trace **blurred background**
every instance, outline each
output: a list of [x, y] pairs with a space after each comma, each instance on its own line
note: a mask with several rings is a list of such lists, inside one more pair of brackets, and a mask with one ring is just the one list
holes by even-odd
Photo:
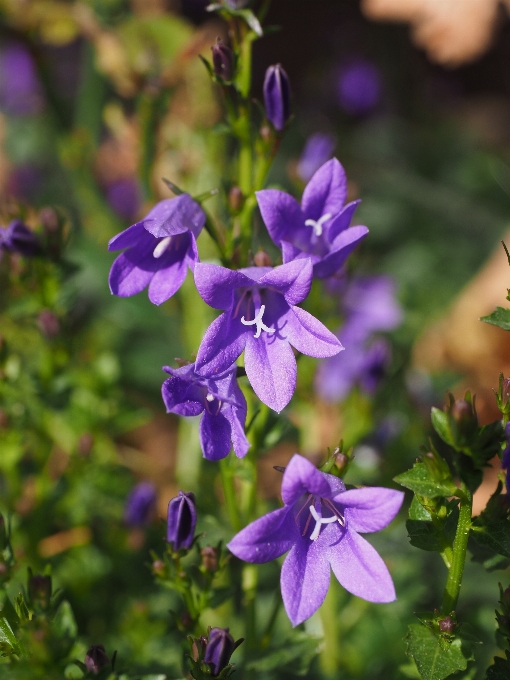
[[[228, 40], [225, 24], [205, 10], [207, 0], [0, 0], [0, 225], [20, 216], [45, 239], [57, 232], [66, 252], [58, 268], [30, 269], [15, 255], [3, 259], [0, 286], [0, 322], [2, 377], [0, 416], [2, 508], [12, 511], [19, 563], [41, 569], [50, 562], [58, 586], [66, 589], [80, 632], [76, 656], [91, 642], [102, 642], [135, 668], [179, 678], [180, 638], [167, 612], [179, 607], [174, 594], [157, 589], [148, 568], [150, 547], [161, 549], [161, 519], [177, 489], [196, 490], [200, 481], [212, 484], [214, 495], [198, 499], [202, 528], [211, 539], [228, 538], [225, 518], [214, 516], [220, 494], [213, 464], [201, 464], [196, 425], [165, 414], [161, 400], [162, 366], [192, 356], [212, 316], [198, 301], [189, 275], [182, 293], [156, 309], [143, 293], [128, 299], [112, 298], [106, 281], [114, 255], [106, 250], [109, 239], [144, 215], [156, 201], [171, 196], [161, 178], [165, 177], [194, 195], [223, 185], [229, 174], [229, 142], [221, 128], [222, 102], [198, 56], [208, 57], [218, 35]], [[292, 83], [294, 117], [271, 172], [270, 183], [298, 194], [317, 168], [335, 154], [347, 170], [350, 198], [362, 198], [356, 220], [371, 232], [348, 266], [357, 277], [388, 275], [402, 313], [385, 338], [384, 380], [368, 390], [354, 376], [345, 395], [328, 400], [314, 391], [315, 360], [302, 358], [297, 396], [260, 462], [262, 496], [275, 506], [280, 482], [271, 469], [297, 450], [319, 459], [342, 438], [357, 449], [350, 482], [387, 484], [413, 461], [427, 433], [430, 406], [443, 404], [446, 389], [460, 397], [468, 387], [476, 392], [482, 422], [498, 419], [493, 392], [499, 373], [510, 369], [510, 350], [505, 332], [477, 321], [505, 301], [509, 267], [500, 244], [510, 226], [510, 3], [476, 0], [454, 4], [430, 0], [273, 0], [265, 23], [276, 28], [254, 44], [254, 95], [260, 100], [265, 69], [281, 62]], [[400, 600], [380, 609], [351, 597], [333, 585], [323, 616], [311, 618], [306, 630], [326, 640], [325, 646], [293, 638], [288, 648], [296, 650], [282, 671], [268, 662], [260, 677], [305, 677], [382, 678], [408, 676], [402, 640], [413, 611], [435, 605], [444, 577], [439, 561], [409, 548], [403, 521], [374, 540], [394, 574]], [[469, 565], [461, 607], [486, 644], [487, 661], [494, 652], [493, 622], [498, 576], [491, 573], [480, 582], [480, 565]], [[127, 494], [139, 480], [152, 483], [157, 502], [150, 520], [131, 523], [124, 516]], [[325, 303], [318, 287], [307, 302], [332, 329], [346, 317], [337, 292]], [[476, 505], [480, 511], [496, 481], [490, 470]], [[275, 564], [264, 570], [268, 601], [279, 572]], [[235, 635], [236, 612], [226, 609], [219, 614]], [[222, 193], [209, 205], [219, 219], [225, 213]], [[202, 258], [214, 257], [204, 234]], [[282, 615], [277, 634], [291, 635]], [[182, 309], [197, 308], [181, 324]]]

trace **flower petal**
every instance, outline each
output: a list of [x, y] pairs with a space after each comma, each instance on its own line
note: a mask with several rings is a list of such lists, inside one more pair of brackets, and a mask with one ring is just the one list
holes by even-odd
[[278, 246], [282, 240], [292, 241], [296, 231], [302, 230], [304, 234], [308, 231], [305, 226], [302, 212], [298, 202], [288, 193], [273, 189], [269, 189], [256, 192], [256, 195], [262, 218], [274, 243]]
[[309, 356], [320, 358], [329, 357], [337, 354], [344, 349], [339, 339], [311, 314], [301, 308], [295, 307], [291, 307], [284, 319], [289, 322], [286, 328], [289, 342], [300, 352]]
[[229, 454], [231, 447], [231, 429], [229, 421], [221, 411], [215, 415], [209, 413], [205, 409], [200, 425], [200, 440], [203, 453], [205, 458], [212, 461], [217, 461], [224, 458]]
[[228, 549], [238, 558], [248, 562], [257, 563], [262, 563], [270, 561], [279, 557], [290, 549], [299, 536], [292, 514], [289, 509], [284, 507], [264, 515], [250, 524], [238, 533], [227, 545]]
[[381, 487], [369, 487], [365, 488], [352, 489], [339, 494], [334, 500], [340, 505], [346, 508], [346, 517], [348, 521], [348, 526], [358, 532], [367, 533], [378, 531], [386, 527], [397, 515], [403, 502], [404, 493], [400, 491]]
[[283, 602], [287, 613], [294, 627], [307, 619], [320, 607], [324, 600], [330, 583], [330, 569], [326, 552], [322, 544], [325, 531], [321, 535], [316, 542], [301, 538], [296, 542], [283, 563], [280, 580]]
[[194, 270], [195, 282], [198, 292], [206, 303], [213, 308], [226, 310], [231, 307], [233, 300], [233, 294], [235, 289], [239, 287], [253, 285], [253, 280], [248, 277], [240, 271], [234, 271], [218, 265], [203, 263], [197, 263]]
[[309, 219], [318, 220], [325, 215], [329, 213], [334, 218], [342, 209], [347, 196], [347, 181], [345, 172], [339, 161], [335, 157], [319, 168], [305, 188], [303, 194], [301, 206], [305, 219]]
[[145, 230], [143, 226], [143, 222], [138, 222], [115, 236], [109, 241], [108, 248], [109, 251], [114, 251], [130, 247], [137, 246], [140, 240], [154, 243], [153, 248], [158, 244]]
[[147, 287], [153, 277], [155, 269], [153, 261], [152, 251], [139, 259], [134, 256], [132, 248], [117, 257], [112, 265], [109, 276], [109, 284], [112, 294], [122, 297], [128, 297], [137, 294]]
[[351, 253], [363, 239], [367, 236], [369, 231], [367, 227], [363, 226], [356, 226], [348, 229], [340, 233], [332, 244], [330, 253], [321, 261], [314, 265], [314, 275], [320, 278], [327, 278], [334, 275], [340, 268]]
[[361, 200], [358, 199], [346, 205], [340, 213], [331, 222], [327, 231], [327, 238], [329, 243], [333, 243], [334, 240], [338, 235], [349, 227], [351, 221], [355, 211]]
[[297, 304], [306, 298], [310, 290], [313, 276], [313, 271], [312, 264], [309, 258], [294, 260], [293, 261], [276, 267], [262, 276], [258, 282], [259, 286], [269, 286], [276, 289], [283, 294], [288, 304]]
[[292, 350], [287, 340], [277, 337], [278, 332], [271, 335], [264, 332], [259, 338], [255, 338], [252, 333], [247, 334], [245, 352], [245, 368], [249, 381], [260, 400], [278, 413], [288, 404], [295, 390], [297, 371], [296, 361]]
[[299, 454], [295, 454], [286, 467], [283, 477], [281, 491], [282, 499], [286, 505], [293, 505], [305, 494], [309, 493], [323, 497], [330, 498], [332, 494], [327, 478], [328, 476], [321, 472], [307, 459]]
[[242, 352], [250, 333], [245, 326], [239, 323], [234, 323], [229, 313], [225, 312], [213, 321], [205, 333], [199, 348], [195, 364], [197, 373], [205, 377], [212, 377], [227, 370], [235, 362]]
[[[164, 381], [162, 388], [162, 396], [167, 412], [171, 412], [184, 416], [197, 416], [204, 410], [203, 401], [203, 388], [189, 381], [173, 375], [173, 376]], [[169, 369], [166, 366], [164, 370]]]
[[206, 216], [199, 203], [192, 199], [190, 195], [184, 193], [174, 198], [161, 201], [153, 208], [143, 220], [144, 228], [150, 233], [157, 237], [173, 236], [190, 230], [197, 237], [205, 224]]
[[188, 268], [185, 258], [172, 262], [167, 266], [158, 270], [154, 275], [149, 285], [148, 295], [150, 300], [153, 304], [160, 305], [174, 295], [183, 283], [186, 277]]
[[375, 549], [363, 538], [354, 531], [348, 528], [342, 539], [336, 544], [326, 550], [334, 573], [341, 585], [349, 592], [370, 602], [383, 603], [394, 601], [396, 596], [392, 579], [384, 562]]

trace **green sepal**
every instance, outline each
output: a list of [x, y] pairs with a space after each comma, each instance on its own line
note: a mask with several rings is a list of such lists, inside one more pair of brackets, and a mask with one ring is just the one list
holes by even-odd
[[177, 196], [186, 193], [175, 184], [169, 180], [165, 178], [162, 178], [162, 180], [171, 191]]
[[206, 10], [210, 12], [218, 12], [226, 21], [231, 17], [237, 17], [242, 18], [249, 27], [258, 37], [262, 37], [264, 33], [259, 20], [251, 9], [234, 9], [219, 3], [214, 3], [207, 6]]
[[473, 659], [472, 642], [457, 635], [452, 641], [445, 646], [440, 644], [440, 636], [436, 635], [430, 626], [420, 623], [410, 624], [405, 640], [407, 645], [407, 654], [414, 660], [422, 680], [442, 680], [455, 672], [467, 669], [468, 661]]
[[21, 650], [20, 645], [9, 623], [6, 618], [0, 618], [0, 653], [2, 657], [17, 656], [21, 656]]
[[489, 315], [480, 318], [480, 321], [496, 326], [506, 331], [510, 330], [510, 309], [507, 308], [497, 307], [496, 310]]
[[494, 662], [487, 670], [486, 676], [486, 680], [507, 680], [510, 676], [510, 652], [506, 651], [506, 659], [499, 657], [494, 657]]

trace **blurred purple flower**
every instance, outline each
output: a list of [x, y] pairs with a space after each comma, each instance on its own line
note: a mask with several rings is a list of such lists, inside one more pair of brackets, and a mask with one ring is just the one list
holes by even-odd
[[123, 219], [130, 220], [135, 217], [142, 203], [142, 197], [140, 187], [137, 181], [132, 178], [124, 178], [109, 183], [106, 187], [106, 197], [108, 202], [116, 213]]
[[403, 315], [401, 307], [395, 297], [395, 281], [389, 276], [381, 275], [356, 278], [350, 282], [343, 299], [343, 308], [350, 323], [356, 326], [358, 335], [366, 338], [369, 334], [379, 331], [391, 331], [401, 323]]
[[191, 546], [193, 542], [197, 518], [194, 493], [179, 491], [178, 496], [171, 499], [168, 506], [167, 525], [167, 541], [171, 544], [174, 551], [178, 551], [182, 549], [188, 550]]
[[150, 482], [139, 482], [131, 491], [127, 499], [124, 512], [124, 520], [125, 524], [132, 527], [145, 525], [150, 523], [154, 514], [156, 509], [157, 495], [155, 486]]
[[344, 205], [347, 197], [347, 180], [344, 169], [337, 159], [333, 158], [320, 167], [305, 187], [300, 205], [291, 195], [279, 190], [269, 189], [256, 192], [257, 199], [263, 220], [274, 243], [282, 248], [283, 262], [287, 263], [297, 259], [310, 258], [314, 267], [313, 274], [319, 278], [327, 278], [335, 274], [361, 240], [367, 236], [369, 230], [364, 226], [349, 226], [359, 200]]
[[366, 488], [346, 490], [343, 482], [335, 476], [321, 472], [302, 456], [295, 454], [285, 469], [282, 484], [283, 507], [268, 514], [251, 523], [234, 537], [227, 547], [237, 557], [248, 562], [263, 563], [276, 559], [288, 551], [281, 573], [281, 587], [284, 606], [294, 627], [309, 618], [320, 606], [324, 600], [330, 583], [330, 566], [341, 585], [349, 592], [368, 601], [379, 603], [392, 602], [396, 597], [392, 579], [384, 562], [372, 546], [358, 534], [380, 531], [392, 521], [400, 509], [404, 495], [401, 491], [382, 488]]
[[147, 216], [110, 240], [108, 247], [110, 251], [126, 249], [113, 263], [109, 278], [110, 289], [113, 294], [123, 297], [131, 296], [140, 292], [149, 285], [149, 299], [155, 304], [160, 304], [168, 299], [180, 288], [186, 276], [188, 267], [193, 270], [198, 258], [196, 239], [204, 226], [206, 217], [200, 205], [187, 194], [183, 194], [174, 198], [161, 201], [149, 212]]
[[25, 225], [21, 220], [13, 220], [6, 228], [0, 227], [0, 259], [3, 250], [19, 254], [30, 257], [36, 255], [40, 249], [40, 244], [35, 234], [29, 229]]
[[365, 115], [374, 109], [380, 101], [382, 92], [382, 80], [380, 72], [376, 65], [369, 61], [359, 59], [345, 65], [340, 71], [337, 82], [337, 96], [340, 106], [349, 114], [355, 116]]
[[308, 182], [318, 169], [332, 157], [336, 143], [334, 136], [326, 133], [317, 132], [309, 137], [297, 165], [297, 174], [303, 182]]
[[229, 368], [243, 352], [247, 377], [259, 399], [279, 413], [292, 398], [296, 383], [296, 360], [291, 345], [304, 354], [316, 357], [332, 356], [343, 349], [337, 338], [317, 319], [296, 305], [308, 296], [312, 279], [312, 267], [310, 259], [301, 259], [276, 267], [251, 267], [234, 271], [211, 264], [197, 264], [195, 268], [195, 284], [203, 300], [213, 308], [225, 310], [208, 328], [199, 348], [196, 361], [196, 371], [209, 378]]
[[287, 74], [280, 64], [277, 64], [269, 67], [266, 71], [263, 87], [263, 91], [266, 115], [270, 122], [277, 131], [283, 130], [290, 116], [290, 82]]
[[43, 185], [47, 180], [47, 172], [42, 168], [32, 164], [27, 163], [14, 168], [10, 174], [8, 181], [8, 192], [18, 199], [24, 202], [33, 202]]
[[3, 48], [0, 53], [0, 108], [4, 109], [7, 114], [15, 116], [33, 115], [41, 111], [43, 103], [41, 89], [32, 57], [29, 52], [21, 43], [10, 43]]
[[165, 366], [163, 370], [172, 376], [163, 383], [162, 395], [167, 411], [183, 416], [196, 416], [203, 414], [200, 426], [200, 438], [202, 450], [205, 458], [216, 461], [226, 457], [230, 453], [231, 443], [238, 458], [247, 454], [249, 446], [244, 431], [247, 409], [245, 398], [237, 383], [236, 374], [236, 366], [232, 366], [225, 372], [216, 374], [210, 378], [206, 378], [196, 373], [194, 364], [175, 369]]

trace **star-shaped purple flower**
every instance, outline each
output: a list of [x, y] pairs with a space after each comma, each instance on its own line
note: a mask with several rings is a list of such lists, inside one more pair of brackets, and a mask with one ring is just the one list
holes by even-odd
[[128, 297], [138, 293], [149, 285], [149, 299], [155, 304], [160, 304], [167, 300], [180, 288], [186, 276], [188, 267], [193, 270], [195, 263], [199, 260], [196, 240], [205, 223], [206, 217], [200, 205], [187, 194], [183, 194], [174, 198], [161, 201], [149, 212], [145, 218], [117, 235], [109, 242], [108, 249], [112, 251], [126, 249], [113, 263], [109, 278], [110, 289], [113, 294], [123, 297]]
[[319, 278], [328, 278], [338, 271], [352, 251], [368, 233], [367, 226], [349, 226], [359, 200], [344, 205], [347, 195], [347, 181], [344, 169], [337, 159], [333, 158], [319, 168], [304, 189], [301, 205], [289, 194], [275, 189], [261, 190], [256, 195], [263, 220], [274, 243], [282, 248], [283, 262], [286, 263], [298, 258], [311, 258], [314, 268], [314, 275]]
[[244, 360], [247, 376], [258, 398], [278, 413], [290, 402], [296, 383], [296, 361], [291, 345], [300, 352], [315, 357], [330, 357], [343, 349], [341, 343], [326, 327], [310, 314], [296, 305], [308, 296], [312, 279], [312, 265], [310, 259], [300, 259], [277, 267], [250, 267], [236, 271], [210, 264], [197, 264], [195, 268], [195, 284], [204, 301], [213, 308], [225, 310], [208, 328], [198, 351], [196, 362], [196, 371], [205, 376], [213, 376], [231, 366], [244, 350]]
[[364, 488], [347, 490], [340, 478], [318, 471], [307, 459], [295, 454], [284, 472], [282, 484], [284, 507], [269, 513], [250, 524], [235, 536], [227, 546], [234, 555], [247, 562], [264, 563], [277, 558], [289, 551], [281, 570], [281, 587], [284, 606], [292, 624], [296, 626], [311, 616], [324, 601], [330, 582], [330, 566], [341, 585], [352, 594], [372, 602], [385, 603], [393, 601], [396, 597], [392, 579], [384, 562], [372, 546], [358, 534], [380, 531], [392, 521], [400, 509], [404, 495], [401, 491], [383, 488]]
[[167, 411], [183, 416], [197, 416], [203, 413], [200, 425], [200, 440], [204, 457], [210, 460], [217, 461], [228, 456], [232, 444], [237, 457], [243, 457], [250, 447], [244, 432], [247, 409], [245, 398], [237, 383], [236, 374], [236, 366], [230, 366], [228, 370], [211, 378], [206, 378], [197, 374], [193, 364], [176, 369], [164, 367], [164, 371], [171, 375], [162, 385], [162, 395]]

